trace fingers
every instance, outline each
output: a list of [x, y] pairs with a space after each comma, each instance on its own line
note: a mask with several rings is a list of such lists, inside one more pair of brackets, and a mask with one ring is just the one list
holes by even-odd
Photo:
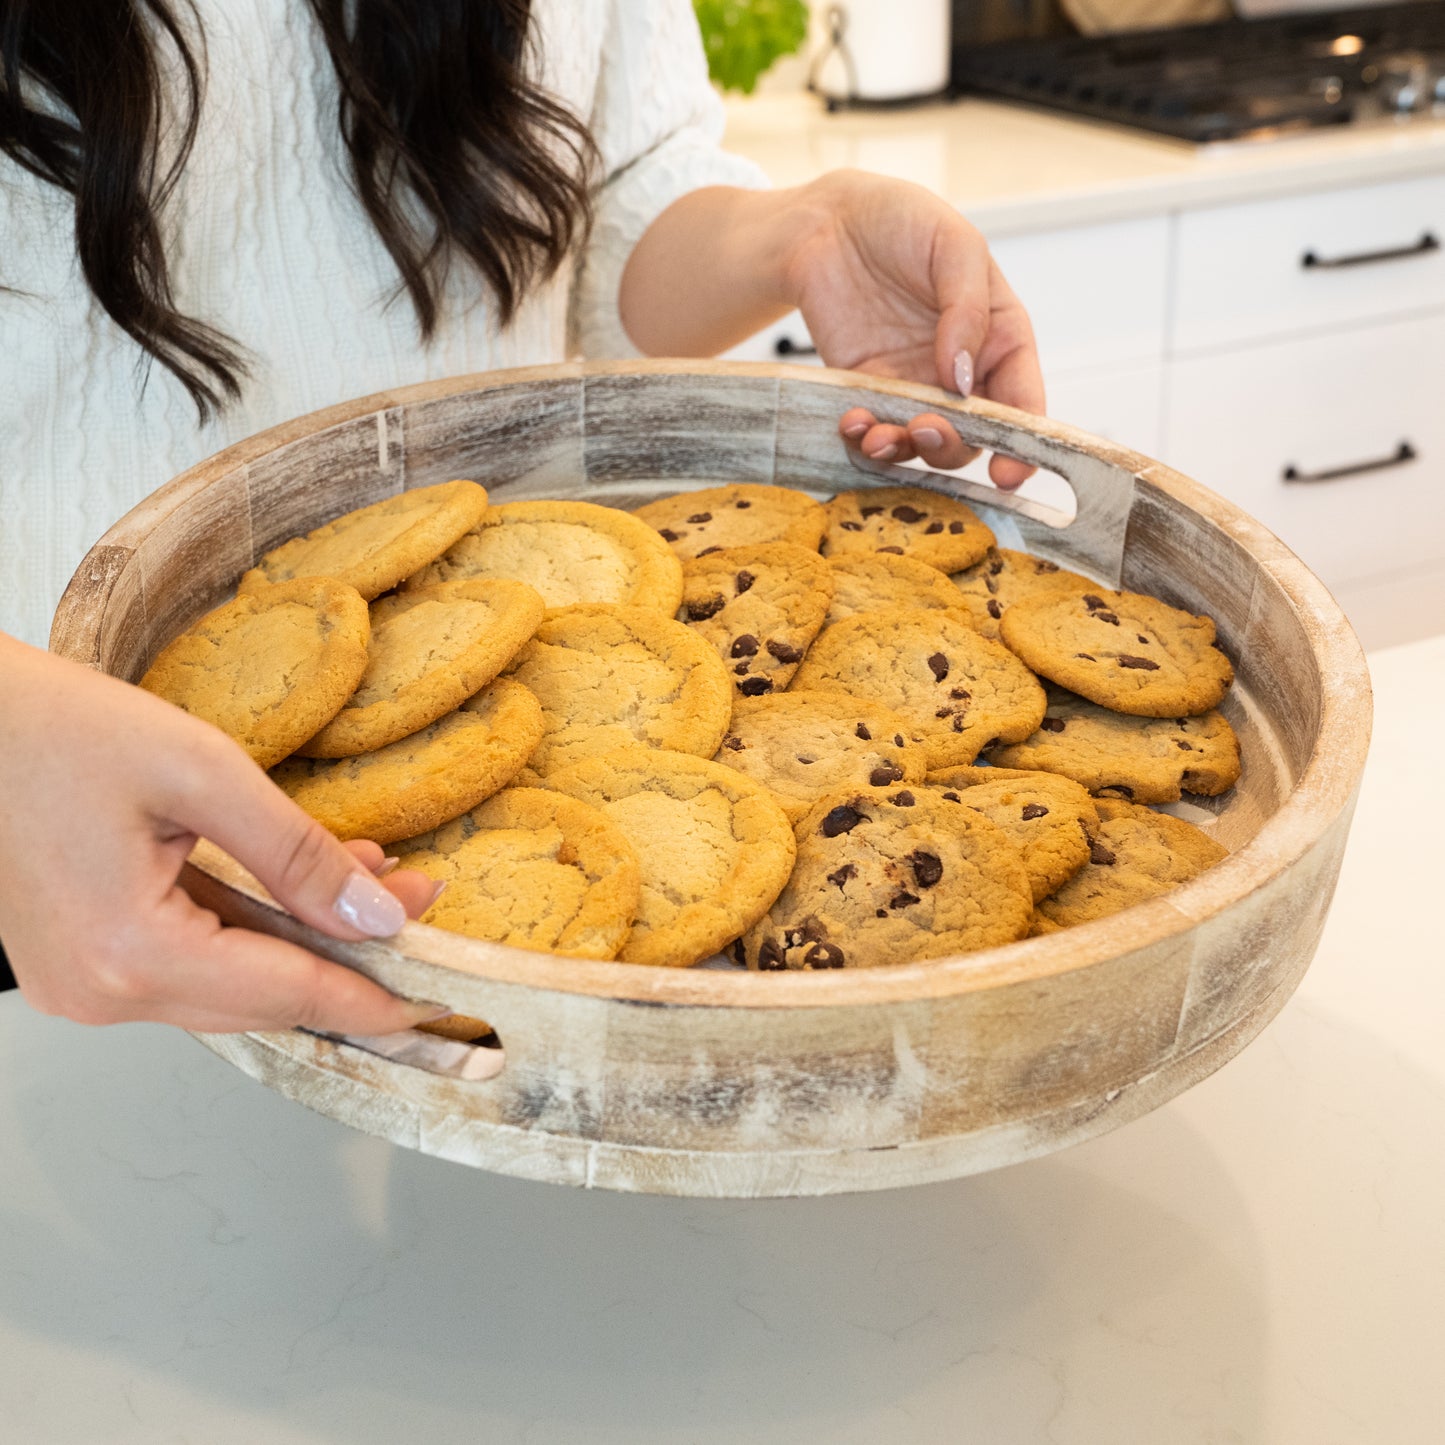
[[947, 419], [936, 413], [924, 413], [914, 417], [908, 424], [907, 433], [913, 452], [931, 467], [941, 470], [955, 469], [966, 465], [980, 454], [978, 449], [968, 446]]
[[967, 445], [947, 419], [936, 413], [921, 413], [904, 426], [879, 422], [865, 408], [854, 408], [844, 414], [840, 421], [840, 433], [872, 460], [903, 462], [917, 457], [936, 469], [949, 470], [964, 466], [980, 454], [978, 450]]
[[379, 845], [369, 840], [351, 840], [342, 845], [376, 877], [385, 879], [385, 885], [402, 903], [408, 918], [417, 919], [429, 908], [439, 895], [443, 886], [418, 870], [407, 869], [397, 870], [397, 858], [387, 856]]

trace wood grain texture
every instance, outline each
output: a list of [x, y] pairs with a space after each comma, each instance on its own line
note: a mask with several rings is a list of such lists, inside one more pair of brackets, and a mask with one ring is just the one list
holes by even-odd
[[837, 417], [857, 403], [898, 421], [925, 407], [953, 417], [967, 437], [1056, 470], [1076, 489], [1078, 517], [1061, 528], [1003, 495], [908, 469], [902, 480], [962, 495], [1016, 522], [1032, 546], [1107, 583], [1145, 590], [1216, 617], [1240, 679], [1226, 706], [1242, 740], [1246, 773], [1213, 825], [1233, 856], [1184, 887], [1108, 920], [970, 956], [886, 969], [783, 975], [653, 969], [523, 952], [411, 924], [389, 941], [345, 946], [282, 913], [247, 873], [209, 844], [197, 847], [185, 886], [227, 921], [290, 937], [409, 996], [437, 999], [494, 1023], [507, 1054], [499, 1076], [477, 1084], [448, 1079], [302, 1032], [204, 1038], [204, 1043], [271, 1087], [365, 1131], [455, 1161], [551, 1182], [647, 1192], [748, 1196], [891, 1187], [999, 1167], [1093, 1136], [1152, 1109], [1232, 1056], [1276, 1013], [1309, 964], [1340, 863], [1370, 730], [1369, 680], [1354, 636], [1325, 590], [1275, 538], [1223, 500], [1159, 464], [1054, 423], [917, 386], [795, 367], [656, 362], [546, 368], [462, 378], [360, 400], [247, 440], [164, 487], [96, 544], [63, 599], [51, 641], [57, 651], [131, 678], [159, 645], [226, 591], [255, 552], [396, 489], [469, 474], [502, 501], [545, 493], [624, 505], [721, 480], [775, 481], [819, 492], [896, 482], [899, 468], [861, 468], [836, 435]]

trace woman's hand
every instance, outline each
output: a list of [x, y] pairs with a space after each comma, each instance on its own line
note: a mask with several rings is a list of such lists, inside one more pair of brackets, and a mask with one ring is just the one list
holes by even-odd
[[[662, 213], [635, 246], [622, 278], [618, 304], [625, 327], [637, 346], [653, 355], [716, 355], [795, 307], [801, 311], [824, 362], [832, 366], [931, 384], [1041, 413], [1046, 399], [1028, 315], [1001, 275], [981, 234], [951, 207], [923, 187], [859, 171], [837, 171], [803, 187], [767, 192], [714, 187], [688, 193]], [[942, 415], [918, 415], [905, 427], [880, 424], [861, 407], [839, 419], [846, 440], [878, 460], [905, 461], [915, 456], [945, 470], [962, 465], [974, 455]], [[1000, 487], [1017, 488], [1033, 469], [1013, 459], [995, 456], [989, 473]]]
[[204, 835], [242, 863], [298, 918], [342, 940], [387, 936], [431, 904], [434, 886], [420, 873], [392, 873], [384, 887], [374, 874], [384, 860], [376, 843], [341, 844], [283, 795], [239, 747], [217, 730], [141, 690], [0, 636], [0, 933], [22, 991], [36, 1009], [91, 1024], [150, 1019], [208, 1033], [304, 1026], [338, 1032], [374, 1034], [409, 1028], [446, 1010], [401, 1000], [359, 974], [285, 941], [222, 924], [178, 887], [177, 876], [197, 838]]

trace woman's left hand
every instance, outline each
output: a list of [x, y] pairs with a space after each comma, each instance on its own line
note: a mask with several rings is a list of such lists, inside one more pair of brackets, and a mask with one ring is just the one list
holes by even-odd
[[[803, 188], [798, 201], [809, 217], [786, 261], [786, 285], [826, 365], [937, 385], [964, 395], [974, 394], [1039, 414], [1045, 407], [1043, 382], [1029, 316], [1002, 276], [980, 232], [951, 207], [922, 187], [859, 171], [839, 171]], [[958, 468], [975, 455], [943, 416], [924, 412], [904, 426], [880, 424], [870, 412], [857, 407], [840, 418], [841, 434], [875, 460], [902, 462], [917, 456], [938, 469]], [[994, 456], [989, 475], [1002, 488], [1018, 487], [1033, 469], [1011, 458]]]

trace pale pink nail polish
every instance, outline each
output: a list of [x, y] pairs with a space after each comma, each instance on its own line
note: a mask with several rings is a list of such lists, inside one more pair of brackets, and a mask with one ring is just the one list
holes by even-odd
[[941, 433], [936, 428], [927, 427], [914, 429], [910, 434], [917, 444], [930, 449], [942, 447], [944, 439]]
[[334, 911], [342, 921], [368, 936], [382, 937], [394, 935], [407, 920], [403, 904], [369, 873], [356, 872], [351, 874], [334, 903]]
[[848, 438], [855, 440], [863, 436], [869, 428], [869, 424], [865, 422], [859, 422], [843, 429], [843, 435]]
[[373, 876], [378, 879], [386, 877], [400, 865], [400, 858], [387, 856], [373, 871]]
[[896, 444], [889, 444], [881, 449], [869, 454], [872, 459], [878, 461], [887, 461], [892, 459], [898, 452], [898, 448]]
[[436, 884], [427, 905], [428, 908], [435, 904], [449, 886], [448, 881], [441, 881]]
[[956, 389], [961, 396], [967, 398], [972, 394], [974, 379], [974, 365], [971, 353], [965, 349], [957, 353], [954, 360], [954, 376]]

